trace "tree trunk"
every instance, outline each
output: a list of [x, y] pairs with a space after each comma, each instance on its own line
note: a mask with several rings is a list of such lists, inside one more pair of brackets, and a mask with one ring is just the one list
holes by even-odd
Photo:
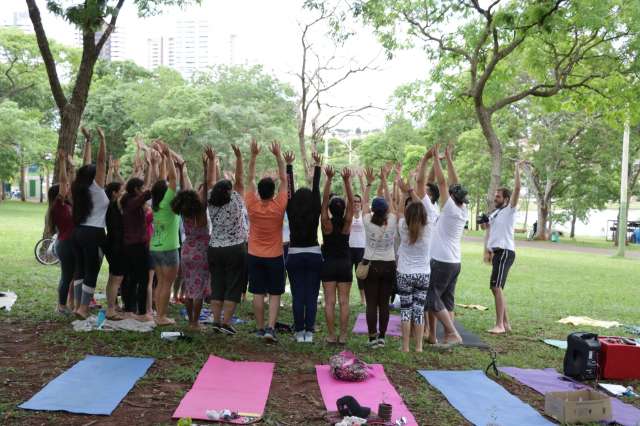
[[[80, 125], [82, 114], [84, 107], [80, 108], [76, 108], [73, 104], [69, 103], [65, 107], [62, 113], [58, 142], [58, 150], [63, 150], [65, 153], [73, 155], [75, 147], [78, 129]], [[55, 184], [60, 174], [59, 172], [60, 168], [59, 158], [56, 156], [53, 179]]]
[[537, 240], [549, 240], [549, 231], [548, 227], [549, 221], [549, 204], [544, 200], [538, 199], [538, 209], [537, 232], [535, 238]]
[[484, 136], [488, 144], [491, 156], [491, 174], [490, 183], [487, 192], [486, 204], [487, 210], [491, 209], [493, 199], [495, 192], [499, 186], [501, 181], [501, 173], [502, 151], [501, 144], [495, 131], [492, 124], [492, 116], [482, 104], [481, 106], [481, 100], [477, 100], [475, 110], [479, 122]]
[[577, 217], [575, 210], [572, 214], [571, 225], [570, 238], [573, 239], [575, 238], [575, 226], [577, 218]]
[[21, 163], [20, 186], [19, 184], [21, 195], [21, 201], [24, 202], [26, 201], [26, 194], [25, 190], [26, 184], [26, 167], [22, 161], [21, 162]]
[[4, 201], [6, 196], [5, 193], [5, 183], [4, 181], [0, 181], [0, 201]]

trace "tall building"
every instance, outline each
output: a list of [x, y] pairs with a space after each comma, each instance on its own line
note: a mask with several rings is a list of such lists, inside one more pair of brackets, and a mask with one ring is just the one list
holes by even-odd
[[18, 28], [27, 33], [34, 33], [33, 29], [28, 12], [24, 11], [14, 11], [4, 16], [0, 16], [0, 26], [7, 27], [13, 27]]
[[164, 37], [156, 37], [152, 38], [147, 38], [147, 59], [146, 68], [152, 69], [165, 64], [164, 53]]
[[196, 71], [207, 67], [211, 65], [209, 50], [209, 23], [207, 19], [191, 18], [177, 20], [175, 27], [175, 34], [169, 38], [167, 46], [167, 53], [170, 58], [167, 64], [181, 73], [185, 78], [189, 78]]

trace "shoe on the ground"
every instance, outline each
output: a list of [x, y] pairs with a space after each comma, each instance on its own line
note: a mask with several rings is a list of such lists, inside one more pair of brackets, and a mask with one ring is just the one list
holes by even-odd
[[306, 332], [304, 331], [297, 331], [294, 336], [297, 343], [301, 343], [305, 342]]
[[375, 338], [370, 337], [368, 343], [367, 341], [366, 346], [371, 347], [375, 347], [378, 345], [378, 341], [379, 339], [377, 337]]
[[265, 334], [265, 329], [258, 329], [255, 334], [257, 338], [264, 338]]
[[219, 331], [224, 334], [230, 335], [234, 335], [238, 332], [237, 331], [232, 325], [228, 324], [223, 324], [219, 326]]
[[314, 333], [311, 331], [305, 331], [304, 334], [304, 342], [309, 343], [313, 343], [313, 339]]
[[378, 338], [377, 341], [377, 345], [376, 343], [375, 347], [385, 347], [385, 339], [383, 338]]
[[211, 325], [213, 331], [217, 333], [222, 333], [222, 326], [221, 324], [217, 322], [213, 322]]
[[274, 329], [270, 327], [267, 327], [264, 332], [264, 338], [266, 341], [274, 343], [278, 341], [276, 335], [276, 333]]

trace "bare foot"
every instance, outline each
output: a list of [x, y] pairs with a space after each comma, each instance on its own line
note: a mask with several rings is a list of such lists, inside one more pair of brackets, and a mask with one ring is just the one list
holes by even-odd
[[505, 334], [506, 332], [506, 331], [504, 327], [495, 326], [495, 327], [489, 330], [488, 329], [488, 333], [495, 334]]
[[80, 307], [74, 311], [75, 316], [83, 320], [87, 319], [89, 315], [88, 309]]
[[423, 348], [421, 347], [416, 347], [415, 352], [420, 353], [424, 352], [423, 351]]
[[338, 343], [341, 344], [346, 344], [347, 340], [347, 336], [345, 335], [340, 335], [340, 337], [338, 339]]
[[407, 353], [410, 351], [409, 348], [404, 348], [404, 346], [401, 350], [402, 352]]
[[334, 344], [338, 343], [336, 337], [327, 336], [325, 339], [325, 342], [328, 344]]
[[438, 344], [438, 341], [436, 337], [426, 336], [426, 340], [428, 344], [433, 345]]
[[512, 326], [511, 328], [510, 324], [505, 324], [505, 331], [509, 333], [512, 332]]
[[137, 315], [135, 319], [141, 322], [146, 322], [153, 321], [154, 319], [152, 314], [147, 314], [149, 313], [142, 315]]
[[173, 325], [175, 324], [175, 320], [172, 319], [167, 317], [158, 317], [156, 318], [155, 319], [156, 325], [160, 326]]
[[448, 345], [453, 345], [462, 344], [463, 342], [461, 336], [457, 333], [449, 335], [446, 335], [444, 339], [444, 343]]

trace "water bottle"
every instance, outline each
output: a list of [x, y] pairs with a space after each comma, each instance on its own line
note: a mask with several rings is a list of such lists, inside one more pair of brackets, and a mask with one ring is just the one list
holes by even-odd
[[97, 329], [101, 330], [103, 327], [104, 323], [106, 319], [106, 312], [104, 309], [100, 309], [102, 310], [99, 310], [97, 320]]

